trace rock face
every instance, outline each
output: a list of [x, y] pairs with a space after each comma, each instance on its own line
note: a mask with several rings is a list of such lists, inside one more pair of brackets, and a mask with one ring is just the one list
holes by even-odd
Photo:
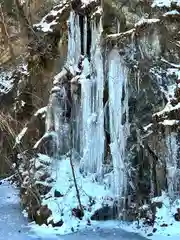
[[[157, 1], [115, 1], [103, 0], [103, 6], [96, 0], [86, 1], [64, 1], [50, 11], [39, 23], [34, 25], [34, 30], [39, 40], [29, 43], [28, 56], [23, 61], [23, 72], [22, 66], [18, 64], [17, 70], [0, 82], [0, 97], [2, 101], [1, 107], [5, 112], [9, 112], [16, 121], [16, 126], [20, 133], [15, 132], [16, 140], [10, 147], [3, 138], [0, 143], [14, 149], [13, 161], [18, 165], [17, 175], [20, 180], [23, 202], [33, 219], [43, 219], [46, 224], [56, 224], [53, 220], [53, 211], [48, 208], [46, 216], [38, 217], [38, 213], [43, 211], [42, 200], [50, 195], [56, 180], [53, 176], [52, 167], [58, 168], [59, 159], [73, 155], [73, 161], [84, 178], [91, 175], [97, 184], [106, 186], [112, 192], [112, 199], [98, 209], [94, 209], [90, 215], [92, 220], [99, 220], [113, 218], [135, 219], [140, 216], [139, 209], [143, 204], [150, 203], [152, 198], [161, 195], [162, 190], [166, 191], [173, 201], [179, 192], [179, 148], [180, 68], [180, 33], [180, 6], [174, 1], [169, 5], [160, 6]], [[13, 140], [12, 132], [5, 129], [0, 125], [2, 134], [9, 134]], [[57, 189], [58, 198], [65, 198], [65, 194]], [[61, 214], [59, 221], [59, 225], [63, 226], [64, 220]], [[1, 155], [7, 158], [7, 147]], [[8, 105], [14, 104], [15, 108], [9, 111]], [[85, 212], [88, 206], [83, 206]], [[155, 212], [153, 207], [153, 217]]]

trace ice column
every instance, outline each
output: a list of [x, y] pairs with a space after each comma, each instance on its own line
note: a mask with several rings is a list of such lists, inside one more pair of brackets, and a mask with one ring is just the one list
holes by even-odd
[[68, 22], [68, 50], [67, 63], [72, 66], [77, 66], [79, 59], [79, 58], [81, 54], [81, 36], [80, 32], [79, 17], [74, 11], [71, 11], [70, 16]]
[[117, 50], [113, 49], [109, 54], [108, 63], [108, 73], [109, 95], [109, 106], [110, 128], [110, 139], [111, 141], [110, 146], [113, 164], [112, 187], [115, 196], [118, 200], [123, 196], [126, 190], [127, 182], [127, 171], [125, 161], [125, 149], [126, 145], [127, 137], [129, 133], [128, 118], [128, 103], [127, 80], [127, 70], [123, 63], [123, 62]]
[[[83, 156], [81, 164], [83, 168], [86, 173], [95, 173], [99, 176], [101, 176], [102, 170], [102, 164], [104, 157], [104, 124], [103, 101], [104, 78], [103, 69], [103, 62], [100, 45], [100, 40], [102, 29], [101, 20], [97, 27], [95, 20], [92, 23], [92, 42], [91, 49], [90, 78], [84, 78], [82, 81], [82, 114], [83, 142], [82, 146]], [[87, 67], [88, 63], [85, 64]], [[86, 58], [86, 62], [88, 61]]]
[[170, 197], [175, 197], [176, 191], [177, 193], [179, 182], [178, 184], [179, 177], [179, 173], [177, 163], [177, 153], [178, 149], [177, 140], [177, 134], [173, 133], [172, 132], [167, 138], [166, 140], [168, 152], [166, 158], [167, 177], [168, 191]]

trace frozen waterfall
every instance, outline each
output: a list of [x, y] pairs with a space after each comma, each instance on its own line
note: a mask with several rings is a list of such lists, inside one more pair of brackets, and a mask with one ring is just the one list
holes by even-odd
[[69, 19], [67, 25], [68, 23], [68, 51], [67, 62], [69, 65], [76, 66], [78, 65], [79, 58], [81, 54], [81, 44], [80, 31], [79, 16], [73, 11], [71, 11]]
[[178, 158], [178, 153], [177, 134], [173, 133], [166, 137], [167, 151], [166, 161], [167, 175], [166, 174], [167, 178], [168, 193], [171, 198], [177, 197], [176, 196], [176, 194], [179, 194], [179, 184], [180, 172]]
[[[104, 158], [104, 122], [103, 101], [104, 81], [103, 64], [103, 60], [101, 52], [100, 41], [102, 29], [101, 20], [97, 27], [95, 21], [92, 21], [92, 37], [91, 50], [90, 73], [90, 78], [83, 78], [81, 82], [82, 96], [81, 94], [82, 104], [82, 137], [83, 141], [82, 145], [83, 149], [82, 148], [83, 155], [81, 165], [86, 173], [96, 173], [100, 177], [102, 173], [102, 166]], [[88, 60], [86, 59], [84, 66], [84, 71], [87, 71]]]
[[108, 63], [108, 74], [109, 94], [109, 98], [110, 132], [110, 142], [111, 140], [110, 146], [113, 164], [113, 174], [112, 179], [113, 177], [112, 185], [113, 191], [115, 195], [118, 199], [123, 196], [126, 190], [127, 184], [127, 173], [125, 161], [125, 150], [127, 137], [129, 132], [128, 125], [128, 103], [127, 80], [127, 70], [123, 63], [117, 50], [113, 49], [109, 54]]
[[[80, 157], [80, 171], [88, 175], [92, 175], [99, 183], [103, 184], [103, 178], [106, 173], [104, 166], [106, 162], [105, 145], [105, 140], [110, 146], [110, 151], [113, 168], [109, 185], [113, 192], [115, 199], [120, 199], [125, 196], [127, 185], [127, 175], [125, 159], [125, 155], [126, 141], [129, 133], [128, 116], [127, 70], [117, 50], [113, 49], [109, 54], [107, 59], [107, 70], [104, 64], [105, 60], [101, 47], [102, 20], [92, 19], [90, 20], [86, 17], [78, 16], [75, 12], [71, 12], [68, 22], [68, 50], [66, 67], [70, 70], [72, 79], [68, 79], [67, 68], [63, 69], [59, 75], [57, 75], [54, 82], [56, 86], [51, 96], [48, 125], [48, 129], [52, 129], [51, 125], [53, 120], [53, 129], [57, 135], [57, 143], [58, 153], [65, 153], [64, 151], [60, 151], [60, 149], [68, 151], [69, 135], [73, 140], [73, 147]], [[104, 108], [108, 103], [109, 119], [109, 124], [110, 143], [105, 138], [105, 128], [104, 123], [105, 117]], [[68, 114], [69, 94], [69, 87], [71, 90], [71, 120]], [[104, 100], [104, 90], [108, 91], [109, 98], [105, 104]], [[72, 92], [72, 88], [79, 89], [79, 94]], [[108, 85], [105, 89], [106, 74]], [[70, 134], [70, 124], [72, 129]]]

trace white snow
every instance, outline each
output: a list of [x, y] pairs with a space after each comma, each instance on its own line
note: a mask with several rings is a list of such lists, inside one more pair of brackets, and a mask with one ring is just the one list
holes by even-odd
[[38, 24], [34, 25], [35, 26], [39, 29], [44, 32], [51, 32], [54, 30], [51, 28], [52, 26], [57, 24], [56, 20], [54, 20], [50, 23], [47, 23], [45, 19], [41, 19], [43, 20]]
[[80, 227], [81, 231], [67, 235], [61, 236], [60, 228], [53, 228], [50, 226], [43, 225], [41, 226], [36, 225], [34, 222], [29, 224], [28, 225], [27, 214], [24, 210], [22, 215], [21, 211], [19, 193], [18, 189], [6, 182], [10, 179], [1, 180], [0, 191], [0, 216], [1, 214], [0, 223], [0, 240], [33, 240], [40, 240], [38, 239], [47, 240], [83, 240], [87, 239], [102, 240], [104, 239], [109, 240], [121, 240], [125, 238], [135, 240], [142, 239], [135, 234], [126, 232], [121, 229], [121, 223], [117, 221], [111, 221], [101, 222], [97, 223], [91, 222], [91, 226], [86, 227], [85, 229]]
[[16, 144], [20, 144], [21, 140], [25, 134], [28, 128], [26, 127], [24, 127], [21, 132], [20, 132], [16, 138]]
[[158, 116], [163, 115], [168, 112], [171, 112], [169, 111], [175, 110], [180, 108], [180, 103], [179, 103], [175, 106], [174, 107], [168, 102], [163, 110], [154, 114], [153, 115], [153, 116], [158, 115]]
[[86, 7], [88, 5], [93, 2], [96, 2], [98, 0], [81, 0], [81, 1], [83, 5], [82, 7]]
[[162, 57], [161, 60], [162, 61], [166, 63], [175, 68], [180, 68], [180, 64], [178, 64], [172, 63], [168, 61]]
[[91, 16], [92, 20], [95, 15], [96, 17], [96, 14], [100, 14], [100, 16], [103, 12], [103, 10], [101, 6], [98, 6]]
[[6, 94], [11, 91], [14, 85], [14, 79], [12, 77], [12, 71], [2, 71], [0, 74], [0, 94], [3, 93], [1, 94]]
[[166, 12], [163, 16], [171, 15], [175, 15], [180, 14], [177, 10], [174, 10]]
[[180, 80], [180, 69], [176, 68], [168, 68], [167, 71], [167, 75], [175, 75], [177, 78], [177, 80]]
[[135, 33], [135, 28], [133, 28], [129, 30], [128, 31], [114, 34], [110, 34], [106, 37], [110, 38], [115, 39], [122, 36], [127, 35], [131, 35], [134, 31]]
[[[65, 2], [54, 7], [55, 8], [51, 10], [47, 15], [43, 17], [40, 23], [32, 25], [35, 27], [38, 29], [39, 29], [44, 32], [51, 32], [53, 31], [52, 26], [57, 24], [58, 22], [59, 15], [68, 7], [68, 1], [65, 1]], [[53, 16], [54, 18], [51, 22], [47, 22], [47, 18], [50, 16]], [[56, 9], [58, 10], [55, 10]]]
[[149, 19], [143, 18], [139, 20], [135, 25], [135, 27], [140, 26], [146, 23], [147, 24], [156, 23], [160, 21], [160, 19]]
[[165, 7], [163, 6], [170, 7], [171, 5], [171, 3], [177, 3], [175, 4], [180, 5], [180, 0], [154, 0], [151, 6], [154, 7]]
[[154, 124], [151, 123], [142, 128], [146, 131], [150, 128], [152, 128], [150, 127]]
[[180, 122], [177, 120], [165, 120], [162, 122], [160, 122], [160, 124], [170, 126], [178, 124]]
[[36, 112], [34, 115], [34, 116], [38, 116], [40, 114], [46, 114], [47, 110], [47, 106], [41, 108], [37, 111]]
[[[72, 209], [78, 207], [78, 203], [77, 199], [76, 194], [70, 163], [70, 158], [65, 158], [60, 160], [54, 165], [53, 169], [52, 176], [56, 181], [51, 190], [45, 197], [42, 204], [47, 204], [52, 211], [52, 215], [49, 219], [49, 221], [52, 219], [56, 222], [63, 220], [64, 222], [63, 226], [56, 229], [58, 234], [63, 234], [72, 233], [72, 226], [75, 232], [78, 228], [79, 230], [83, 228], [87, 225], [87, 221], [95, 210], [100, 208], [103, 203], [112, 204], [112, 196], [111, 192], [106, 190], [104, 185], [99, 184], [94, 181], [91, 175], [84, 177], [79, 173], [79, 167], [78, 163], [74, 162], [75, 173], [79, 191], [80, 191], [80, 196], [82, 204], [84, 207], [84, 212], [85, 214], [82, 220], [80, 220], [72, 215]], [[55, 190], [59, 191], [63, 196], [58, 198], [54, 197], [54, 192]], [[91, 206], [90, 198], [95, 202]]]

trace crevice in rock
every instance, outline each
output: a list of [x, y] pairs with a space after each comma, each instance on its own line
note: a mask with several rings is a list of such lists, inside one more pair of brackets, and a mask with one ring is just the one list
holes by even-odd
[[87, 16], [87, 52], [86, 53], [89, 59], [90, 59], [91, 55], [91, 48], [92, 36], [91, 27], [91, 23], [90, 16]]

